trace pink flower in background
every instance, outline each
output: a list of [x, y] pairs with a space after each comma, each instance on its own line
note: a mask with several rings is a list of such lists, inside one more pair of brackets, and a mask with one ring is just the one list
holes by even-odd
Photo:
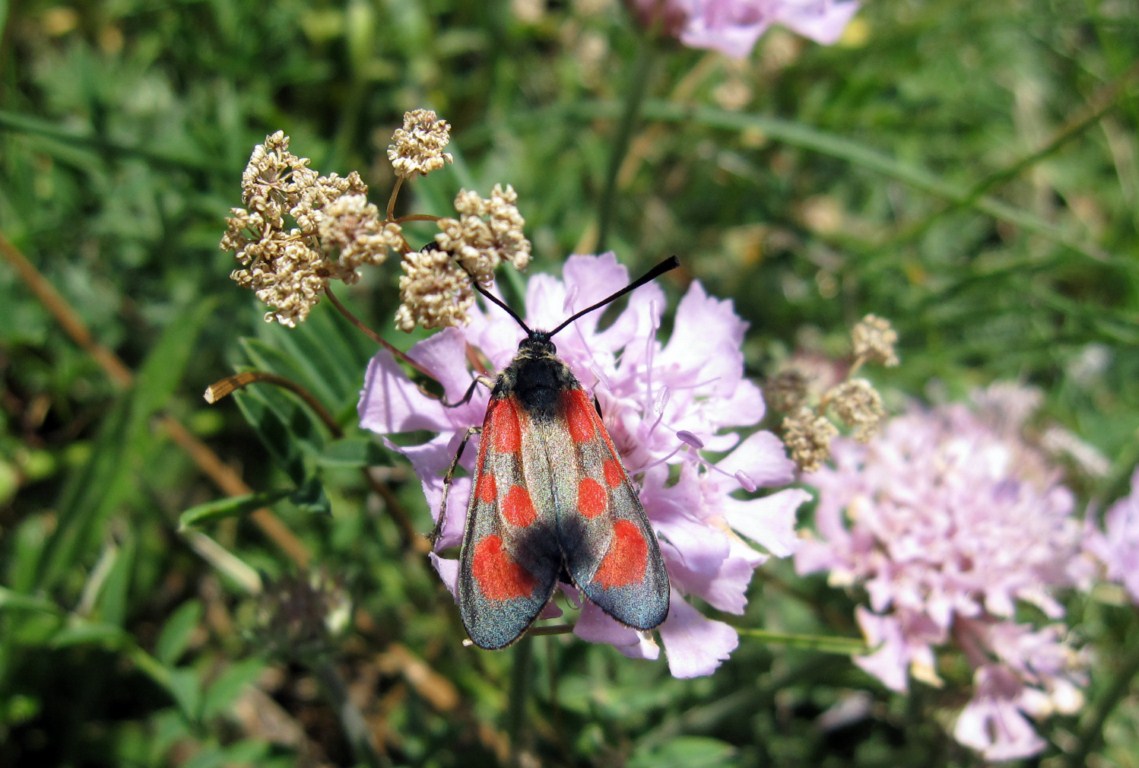
[[860, 4], [854, 0], [628, 0], [634, 12], [646, 27], [657, 25], [662, 33], [675, 37], [689, 47], [717, 50], [729, 56], [743, 59], [751, 52], [760, 36], [772, 25], [782, 25], [821, 44], [832, 44], [838, 40]]
[[1122, 584], [1133, 602], [1139, 604], [1139, 469], [1135, 469], [1131, 479], [1131, 494], [1120, 500], [1109, 509], [1104, 519], [1104, 531], [1100, 532], [1094, 529], [1090, 532], [1087, 547], [1090, 554], [1104, 564], [1107, 577]]
[[[752, 573], [769, 555], [786, 556], [794, 550], [796, 508], [810, 496], [792, 488], [759, 498], [737, 498], [758, 488], [784, 485], [792, 479], [794, 468], [777, 437], [768, 432], [737, 433], [755, 427], [765, 414], [760, 390], [743, 376], [742, 338], [746, 327], [727, 302], [708, 297], [699, 283], [693, 283], [677, 309], [672, 336], [666, 345], [655, 341], [666, 299], [659, 285], [646, 285], [629, 296], [627, 308], [608, 326], [600, 329], [600, 312], [585, 316], [554, 337], [559, 355], [599, 401], [607, 428], [630, 475], [641, 484], [641, 501], [659, 538], [673, 590], [669, 617], [659, 629], [674, 677], [709, 675], [738, 645], [738, 633], [728, 625], [705, 617], [683, 599], [693, 595], [722, 611], [742, 615]], [[451, 410], [419, 391], [387, 351], [379, 352], [369, 366], [359, 405], [361, 426], [384, 435], [416, 431], [437, 433], [427, 442], [411, 446], [387, 445], [409, 457], [434, 513], [438, 511], [444, 475], [467, 428], [482, 423], [490, 392], [480, 386], [469, 404]], [[473, 312], [467, 328], [449, 328], [412, 347], [408, 355], [437, 377], [451, 403], [461, 398], [471, 382], [467, 346], [482, 352], [498, 371], [511, 361], [524, 332], [497, 307]], [[565, 265], [563, 282], [542, 274], [529, 279], [525, 322], [533, 328], [548, 328], [628, 282], [628, 273], [612, 255], [571, 257]], [[575, 625], [575, 634], [587, 640], [612, 644], [629, 657], [656, 658], [660, 651], [649, 635], [626, 628], [586, 602]], [[458, 477], [452, 487], [439, 549], [460, 543], [470, 485], [469, 477]], [[432, 555], [438, 571], [454, 594], [457, 561]], [[463, 456], [469, 474], [478, 451], [477, 435]], [[572, 588], [564, 588], [574, 602], [580, 602]], [[766, 553], [755, 550], [744, 538], [762, 546]]]
[[937, 684], [935, 648], [955, 644], [974, 668], [974, 697], [959, 717], [955, 736], [993, 761], [1037, 753], [1044, 745], [1025, 719], [1079, 707], [1082, 660], [1066, 643], [1059, 623], [1037, 631], [1014, 620], [1017, 603], [1033, 604], [1054, 621], [1065, 614], [1055, 597], [1056, 590], [1087, 585], [1091, 572], [1081, 552], [1082, 526], [1073, 516], [1074, 499], [1045, 455], [1020, 437], [1020, 430], [1039, 400], [1032, 390], [1000, 384], [975, 395], [975, 406], [951, 405], [929, 410], [916, 408], [890, 422], [881, 437], [867, 445], [837, 439], [832, 447], [835, 464], [805, 478], [820, 491], [815, 539], [804, 542], [795, 558], [799, 573], [826, 571], [832, 584], [864, 588], [869, 606], [858, 608], [858, 621], [874, 652], [855, 661], [893, 690], [907, 691], [909, 676]]

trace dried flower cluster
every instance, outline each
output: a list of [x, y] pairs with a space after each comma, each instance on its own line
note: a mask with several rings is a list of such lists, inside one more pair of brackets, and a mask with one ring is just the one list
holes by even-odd
[[405, 113], [403, 127], [395, 131], [387, 152], [397, 177], [406, 178], [440, 169], [447, 163], [453, 162], [452, 155], [443, 151], [450, 140], [450, 126], [445, 120], [439, 119], [433, 110], [417, 109]]
[[865, 364], [871, 362], [893, 367], [899, 363], [895, 348], [898, 336], [888, 321], [871, 314], [866, 316], [853, 327], [851, 334], [854, 359], [844, 379], [830, 386], [818, 399], [817, 405], [811, 405], [811, 378], [800, 367], [788, 367], [774, 376], [766, 388], [768, 403], [773, 408], [786, 414], [782, 427], [785, 441], [796, 463], [803, 472], [815, 472], [829, 458], [831, 441], [840, 433], [827, 414], [833, 414], [838, 421], [852, 429], [854, 438], [860, 442], [868, 442], [878, 433], [886, 416], [880, 395], [868, 380], [852, 376]]
[[489, 199], [484, 199], [474, 192], [461, 189], [453, 202], [459, 218], [443, 218], [438, 221], [440, 232], [434, 240], [441, 249], [454, 254], [462, 268], [483, 286], [493, 283], [493, 272], [502, 261], [509, 261], [516, 269], [524, 270], [530, 261], [531, 245], [523, 232], [525, 222], [517, 207], [517, 194], [511, 186], [496, 185]]
[[[892, 420], [880, 438], [868, 445], [839, 437], [832, 445], [834, 464], [803, 478], [820, 493], [815, 522], [817, 537], [804, 541], [795, 559], [799, 573], [826, 572], [832, 585], [864, 589], [866, 604], [858, 609], [858, 622], [874, 652], [856, 662], [893, 690], [907, 691], [909, 677], [940, 685], [935, 652], [954, 645], [973, 671], [973, 697], [958, 717], [954, 737], [994, 761], [1035, 754], [1045, 747], [1027, 719], [1076, 710], [1081, 702], [1082, 656], [1068, 644], [1056, 591], [1085, 585], [1091, 578], [1090, 562], [1081, 555], [1083, 529], [1074, 516], [1074, 500], [1045, 454], [1022, 437], [1023, 426], [1037, 401], [1033, 392], [1019, 387], [995, 386], [975, 397], [972, 406], [952, 405], [929, 410], [918, 408]], [[1054, 623], [1040, 628], [1018, 622], [1017, 603], [1033, 604]]]
[[517, 208], [517, 195], [513, 188], [496, 185], [489, 199], [483, 199], [475, 192], [460, 190], [454, 202], [459, 218], [442, 218], [437, 221], [440, 232], [435, 236], [434, 248], [404, 255], [403, 263], [404, 275], [400, 281], [401, 305], [397, 311], [396, 324], [401, 330], [411, 331], [418, 325], [430, 329], [464, 324], [474, 300], [472, 280], [488, 286], [493, 282], [494, 270], [505, 260], [521, 271], [530, 263], [531, 244], [523, 233], [524, 221]]
[[289, 152], [289, 138], [279, 131], [257, 145], [243, 174], [242, 187], [244, 208], [232, 208], [220, 248], [233, 252], [242, 266], [230, 275], [242, 287], [250, 288], [271, 310], [265, 317], [291, 327], [304, 320], [318, 302], [331, 279], [356, 282], [360, 265], [383, 263], [389, 252], [404, 247], [399, 224], [382, 221], [377, 208], [366, 201], [367, 188], [358, 174], [321, 176], [308, 167], [310, 161]]
[[899, 362], [895, 349], [898, 339], [897, 334], [888, 321], [873, 314], [868, 314], [852, 328], [851, 334], [853, 351], [856, 360], [878, 363], [887, 367], [897, 366]]
[[[292, 327], [305, 319], [327, 290], [330, 280], [356, 283], [361, 266], [382, 264], [392, 251], [401, 253], [400, 304], [394, 321], [401, 330], [410, 331], [416, 327], [435, 328], [464, 324], [474, 300], [472, 280], [490, 286], [495, 268], [504, 260], [523, 270], [530, 260], [531, 246], [524, 233], [514, 188], [496, 186], [488, 200], [464, 189], [455, 197], [456, 216], [437, 219], [440, 231], [429, 248], [411, 252], [398, 221], [387, 218], [366, 198], [367, 188], [358, 174], [321, 176], [309, 167], [309, 160], [289, 152], [289, 137], [278, 131], [255, 148], [242, 179], [244, 208], [233, 208], [220, 247], [233, 253], [242, 266], [230, 275], [239, 285], [251, 289], [270, 309], [265, 318]], [[403, 127], [395, 131], [387, 153], [399, 178], [389, 204], [389, 217], [403, 180], [442, 168], [453, 156], [443, 151], [450, 139], [450, 125], [428, 109], [405, 112]]]

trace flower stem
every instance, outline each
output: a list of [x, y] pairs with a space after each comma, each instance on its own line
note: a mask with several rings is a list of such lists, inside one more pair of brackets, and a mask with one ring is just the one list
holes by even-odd
[[393, 345], [362, 322], [339, 301], [331, 290], [331, 286], [326, 286], [325, 292], [333, 306], [351, 323], [376, 343], [388, 351], [399, 360], [430, 379], [437, 380], [435, 376], [424, 367], [412, 359], [404, 352]]
[[1094, 712], [1080, 731], [1077, 745], [1067, 756], [1065, 764], [1074, 768], [1085, 766], [1088, 762], [1088, 756], [1099, 747], [1103, 739], [1104, 727], [1108, 718], [1118, 705], [1129, 693], [1133, 680], [1139, 672], [1139, 634], [1132, 633], [1130, 641], [1122, 654], [1122, 664], [1112, 675], [1110, 684], [1107, 689], [1095, 704]]
[[508, 713], [507, 730], [510, 746], [510, 766], [518, 766], [522, 764], [521, 756], [524, 752], [524, 746], [521, 742], [526, 716], [526, 707], [532, 691], [531, 684], [531, 673], [534, 639], [526, 632], [513, 647], [513, 666], [511, 674], [509, 709]]
[[404, 180], [404, 176], [397, 176], [386, 208], [386, 219], [390, 221], [394, 219], [394, 213], [399, 192], [403, 184]]
[[597, 252], [605, 252], [615, 204], [617, 179], [637, 124], [648, 88], [649, 76], [654, 59], [654, 47], [651, 40], [641, 39], [632, 78], [616, 134], [611, 149], [604, 188], [599, 200]]

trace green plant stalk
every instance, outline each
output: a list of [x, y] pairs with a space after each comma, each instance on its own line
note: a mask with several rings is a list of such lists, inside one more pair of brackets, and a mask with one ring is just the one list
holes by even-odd
[[521, 742], [526, 715], [526, 706], [532, 692], [531, 670], [533, 657], [533, 637], [527, 633], [523, 635], [513, 647], [513, 664], [511, 675], [507, 730], [510, 747], [510, 766], [521, 766], [520, 757], [524, 750]]
[[1118, 705], [1128, 694], [1133, 680], [1139, 672], [1139, 635], [1133, 632], [1125, 652], [1121, 666], [1115, 670], [1108, 688], [1094, 705], [1094, 712], [1080, 731], [1077, 745], [1067, 756], [1065, 764], [1073, 768], [1081, 768], [1088, 764], [1088, 756], [1098, 749], [1103, 739], [1103, 731], [1107, 720]]
[[641, 40], [633, 70], [633, 76], [626, 97], [615, 137], [611, 149], [603, 191], [599, 199], [598, 216], [598, 234], [596, 252], [605, 252], [615, 206], [617, 179], [640, 117], [648, 87], [648, 81], [654, 59], [654, 47], [650, 40]]

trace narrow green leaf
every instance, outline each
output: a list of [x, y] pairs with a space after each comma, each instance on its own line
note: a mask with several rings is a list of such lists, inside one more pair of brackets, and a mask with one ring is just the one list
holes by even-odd
[[868, 652], [870, 650], [864, 641], [858, 638], [838, 636], [794, 634], [747, 628], [737, 628], [740, 635], [762, 641], [768, 644], [784, 645], [788, 647], [842, 655], [855, 655]]
[[244, 687], [254, 682], [265, 668], [265, 661], [256, 657], [242, 660], [228, 667], [208, 687], [203, 697], [202, 712], [203, 719], [207, 719], [227, 711], [241, 692]]
[[37, 578], [37, 588], [49, 591], [59, 578], [102, 539], [104, 522], [112, 512], [121, 508], [134, 483], [133, 472], [140, 466], [144, 466], [151, 449], [147, 430], [150, 417], [167, 403], [181, 381], [192, 351], [193, 342], [209, 309], [208, 303], [198, 307], [167, 329], [142, 366], [130, 393], [112, 406], [102, 424], [87, 461], [79, 470], [68, 477], [59, 504], [59, 524], [48, 543]]
[[169, 669], [165, 687], [186, 717], [193, 722], [198, 722], [202, 697], [198, 674], [196, 670], [184, 668]]
[[687, 768], [691, 766], [701, 766], [701, 768], [716, 768], [736, 765], [736, 749], [733, 745], [710, 737], [690, 736], [679, 736], [666, 742], [658, 748], [646, 753], [637, 753], [629, 763], [630, 768]]
[[12, 612], [29, 611], [59, 614], [62, 612], [57, 605], [51, 601], [43, 598], [22, 593], [0, 586], [0, 612]]
[[287, 474], [297, 486], [303, 485], [308, 477], [304, 459], [304, 448], [309, 446], [315, 454], [323, 450], [323, 439], [308, 413], [295, 400], [283, 398], [279, 393], [272, 393], [263, 388], [251, 388], [235, 394], [235, 400], [243, 415], [279, 468]]
[[329, 443], [317, 458], [318, 463], [325, 466], [358, 467], [381, 466], [390, 466], [392, 462], [391, 456], [388, 450], [374, 440], [366, 437], [348, 437]]
[[312, 514], [331, 514], [331, 503], [327, 496], [321, 483], [314, 477], [306, 481], [303, 486], [290, 495], [290, 501], [302, 511]]
[[78, 645], [95, 645], [112, 648], [118, 648], [131, 642], [129, 636], [122, 628], [110, 624], [82, 621], [75, 621], [54, 634], [51, 640], [51, 647], [60, 648]]
[[208, 300], [195, 300], [190, 307], [178, 316], [178, 320], [168, 326], [138, 372], [134, 387], [134, 404], [137, 409], [136, 418], [145, 420], [165, 406], [184, 381], [186, 369], [193, 355], [196, 338], [205, 320], [213, 310], [215, 302]]
[[112, 554], [113, 559], [105, 580], [101, 587], [96, 604], [97, 614], [103, 623], [121, 627], [124, 625], [128, 609], [128, 599], [136, 549], [133, 538], [128, 532], [122, 543], [113, 547]]
[[124, 397], [110, 407], [95, 439], [88, 458], [79, 469], [68, 475], [58, 506], [59, 524], [46, 543], [44, 557], [40, 560], [36, 588], [48, 592], [65, 571], [73, 567], [102, 535], [102, 527], [107, 516], [120, 506], [130, 487], [130, 455], [138, 439], [140, 425], [131, 421], [129, 399]]
[[191, 639], [192, 633], [201, 621], [203, 611], [200, 602], [196, 600], [189, 600], [178, 607], [165, 623], [155, 643], [154, 655], [160, 663], [169, 666], [175, 664], [184, 652]]
[[290, 488], [255, 493], [221, 499], [197, 505], [186, 510], [179, 516], [179, 528], [182, 530], [227, 518], [244, 515], [263, 507], [268, 507], [296, 491]]

